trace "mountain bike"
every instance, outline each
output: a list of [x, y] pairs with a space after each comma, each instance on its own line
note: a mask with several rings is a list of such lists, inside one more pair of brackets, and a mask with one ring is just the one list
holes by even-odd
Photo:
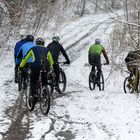
[[137, 77], [136, 79], [134, 75], [132, 77], [128, 76], [126, 77], [124, 81], [123, 88], [125, 93], [135, 93], [133, 92], [138, 93], [139, 93], [140, 89], [139, 91], [140, 87], [140, 82]]
[[40, 70], [39, 77], [39, 79], [36, 84], [36, 93], [34, 98], [31, 94], [31, 71], [29, 68], [28, 73], [27, 83], [26, 94], [26, 102], [27, 108], [31, 111], [33, 111], [36, 103], [39, 102], [41, 111], [44, 115], [47, 115], [49, 111], [50, 107], [50, 99], [49, 90], [47, 84], [43, 86], [42, 83], [42, 73], [47, 72], [43, 70]]
[[67, 80], [66, 79], [66, 75], [64, 71], [61, 66], [65, 64], [63, 62], [59, 62], [60, 66], [59, 69], [60, 73], [59, 77], [58, 88], [60, 89], [56, 89], [56, 82], [55, 78], [56, 76], [54, 72], [52, 71], [51, 70], [48, 74], [48, 84], [49, 84], [51, 88], [51, 92], [52, 94], [55, 88], [60, 94], [64, 92], [66, 89]]
[[98, 84], [96, 78], [97, 80], [97, 69], [95, 66], [95, 70], [93, 73], [92, 69], [89, 74], [89, 86], [90, 90], [95, 90], [95, 87], [98, 86], [99, 90], [102, 91], [104, 90], [104, 79], [103, 72], [101, 72], [100, 76], [100, 80]]

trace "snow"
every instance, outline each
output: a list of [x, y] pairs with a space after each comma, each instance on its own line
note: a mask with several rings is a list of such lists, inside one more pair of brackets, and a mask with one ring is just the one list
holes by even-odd
[[[124, 79], [127, 74], [123, 73], [120, 73], [120, 71], [111, 71], [111, 66], [102, 66], [103, 72], [105, 79], [105, 91], [99, 91], [98, 88], [91, 92], [88, 86], [88, 77], [91, 67], [85, 65], [88, 61], [88, 52], [89, 46], [93, 43], [96, 36], [101, 37], [105, 46], [107, 46], [107, 40], [109, 39], [109, 35], [114, 24], [108, 14], [102, 14], [94, 16], [88, 17], [84, 17], [66, 25], [60, 33], [62, 37], [63, 45], [67, 47], [72, 44], [77, 40], [79, 40], [78, 46], [74, 46], [74, 50], [69, 54], [71, 59], [73, 60], [70, 66], [64, 68], [67, 76], [67, 81], [68, 81], [66, 93], [62, 96], [55, 98], [49, 112], [48, 116], [43, 116], [39, 110], [39, 108], [32, 112], [28, 112], [31, 120], [29, 133], [27, 136], [26, 140], [38, 140], [42, 139], [47, 140], [71, 140], [69, 139], [78, 140], [135, 140], [139, 140], [140, 134], [140, 101], [139, 97], [134, 94], [125, 94], [123, 90], [123, 83]], [[18, 93], [17, 86], [14, 82], [14, 70], [13, 51], [5, 51], [0, 61], [0, 87], [1, 91], [0, 98], [0, 139], [2, 139], [2, 134], [6, 132], [11, 123], [8, 116], [5, 114], [5, 110], [9, 107], [15, 104], [15, 102], [20, 93]], [[80, 40], [85, 34], [89, 35], [81, 40]], [[76, 58], [72, 58], [77, 54], [78, 55]], [[25, 117], [23, 121], [27, 120]], [[105, 48], [108, 50], [110, 48]]]

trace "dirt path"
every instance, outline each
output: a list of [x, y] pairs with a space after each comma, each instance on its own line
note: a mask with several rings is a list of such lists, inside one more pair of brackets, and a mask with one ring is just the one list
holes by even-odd
[[[5, 111], [5, 113], [9, 118], [11, 120], [11, 124], [8, 130], [2, 135], [4, 136], [3, 140], [23, 140], [27, 137], [26, 136], [29, 132], [30, 119], [28, 112], [25, 107], [25, 103], [23, 99], [23, 94], [21, 94], [17, 99], [14, 105], [15, 106], [12, 106]], [[24, 118], [24, 123], [23, 121]]]

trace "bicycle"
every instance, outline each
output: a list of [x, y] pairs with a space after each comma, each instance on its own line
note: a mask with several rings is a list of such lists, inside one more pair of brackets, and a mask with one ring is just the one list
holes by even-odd
[[[104, 78], [102, 70], [100, 76], [100, 81], [98, 84], [96, 80], [97, 78], [97, 69], [95, 66], [95, 70], [93, 73], [92, 69], [89, 74], [89, 86], [90, 90], [95, 90], [96, 84], [98, 86], [100, 91], [103, 91], [104, 89]], [[105, 64], [104, 63], [104, 65], [105, 65]]]
[[135, 78], [134, 74], [132, 77], [128, 76], [126, 77], [124, 81], [123, 88], [125, 93], [135, 93], [133, 92], [139, 93], [140, 90], [139, 89], [140, 84], [139, 86], [139, 80], [138, 79], [140, 78], [137, 78], [138, 74]]
[[[64, 62], [60, 62], [58, 63], [62, 65], [59, 67], [60, 74], [59, 77], [58, 88], [60, 89], [56, 89], [60, 94], [64, 92], [66, 89], [67, 82], [66, 75], [64, 71], [61, 67], [63, 64], [64, 66]], [[51, 70], [48, 74], [48, 84], [50, 85], [51, 89], [51, 93], [53, 93], [53, 92], [56, 87], [56, 82], [55, 78], [56, 76], [54, 72], [52, 71]]]
[[43, 114], [46, 115], [48, 114], [50, 107], [50, 99], [49, 90], [47, 84], [43, 86], [42, 83], [42, 73], [47, 72], [43, 70], [40, 70], [39, 77], [39, 79], [36, 84], [36, 95], [34, 98], [31, 94], [31, 78], [30, 80], [31, 75], [31, 71], [29, 68], [28, 73], [27, 83], [26, 94], [26, 102], [27, 108], [31, 111], [33, 111], [36, 103], [39, 102], [40, 106], [40, 109]]

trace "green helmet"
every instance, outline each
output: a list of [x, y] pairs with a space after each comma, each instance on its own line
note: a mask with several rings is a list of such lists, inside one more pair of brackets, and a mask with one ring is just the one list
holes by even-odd
[[52, 39], [53, 41], [58, 42], [60, 41], [60, 37], [56, 35], [57, 36], [53, 36]]

